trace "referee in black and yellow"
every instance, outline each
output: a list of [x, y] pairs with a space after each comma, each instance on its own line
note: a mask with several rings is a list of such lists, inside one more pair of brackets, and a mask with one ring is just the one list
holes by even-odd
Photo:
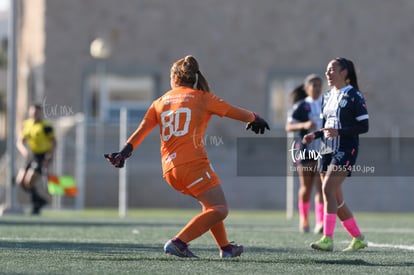
[[17, 142], [17, 148], [26, 160], [26, 165], [17, 173], [16, 181], [24, 190], [31, 194], [32, 208], [32, 215], [39, 215], [41, 208], [47, 204], [48, 202], [47, 198], [41, 196], [37, 188], [36, 184], [42, 176], [51, 160], [56, 146], [56, 141], [54, 131], [52, 125], [43, 118], [43, 109], [41, 105], [34, 104], [30, 106], [28, 112], [29, 118], [23, 122], [23, 128], [20, 136]]

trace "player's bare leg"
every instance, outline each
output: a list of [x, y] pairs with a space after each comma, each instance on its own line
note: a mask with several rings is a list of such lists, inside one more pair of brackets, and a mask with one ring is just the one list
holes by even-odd
[[324, 208], [323, 196], [322, 187], [322, 182], [318, 172], [316, 172], [317, 167], [316, 163], [315, 170], [314, 179], [315, 193], [314, 200], [315, 210], [314, 208], [315, 214], [315, 224], [314, 233], [317, 234], [322, 234], [323, 232], [323, 228]]
[[26, 174], [28, 169], [20, 169], [17, 174], [16, 177], [16, 184], [20, 185], [22, 188], [26, 190], [27, 189], [26, 184], [25, 177], [26, 179]]
[[46, 203], [47, 205], [47, 200], [40, 195], [38, 189], [37, 183], [41, 180], [42, 175], [31, 168], [29, 168], [20, 173], [19, 172], [20, 178], [18, 176], [16, 179], [17, 182], [20, 183], [24, 190], [31, 194], [31, 199], [33, 207], [32, 210], [32, 214], [36, 215], [40, 214], [40, 210]]
[[342, 251], [347, 252], [354, 252], [364, 248], [368, 247], [368, 243], [367, 241], [361, 232], [357, 223], [351, 211], [344, 200], [342, 192], [342, 189], [339, 189], [337, 193], [338, 210], [337, 213], [343, 227], [348, 233], [352, 238], [351, 243]]
[[311, 243], [311, 247], [318, 250], [327, 251], [333, 251], [333, 238], [335, 226], [336, 225], [337, 213], [338, 209], [337, 198], [338, 191], [341, 193], [341, 186], [344, 180], [347, 176], [349, 172], [336, 169], [331, 165], [330, 165], [327, 172], [322, 175], [323, 183], [322, 187], [323, 191], [325, 207], [324, 221], [323, 236], [318, 242]]

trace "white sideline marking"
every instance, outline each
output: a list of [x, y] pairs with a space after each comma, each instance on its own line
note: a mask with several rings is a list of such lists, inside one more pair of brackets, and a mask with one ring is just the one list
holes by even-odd
[[[17, 246], [23, 242], [29, 241], [52, 242], [72, 242], [75, 244], [84, 243], [82, 242], [92, 243], [96, 242], [97, 243], [105, 243], [100, 239], [70, 239], [64, 240], [52, 238], [32, 237], [23, 238], [21, 237], [0, 237], [1, 242], [2, 241], [15, 241], [19, 242]], [[372, 247], [381, 248], [385, 248], [398, 249], [403, 250], [414, 251], [414, 245], [402, 245], [384, 244], [378, 243], [368, 242], [368, 248]], [[110, 241], [115, 241], [119, 243], [120, 244], [128, 244], [131, 242], [128, 240], [112, 240]], [[343, 241], [340, 243], [349, 243], [349, 241]]]
[[366, 232], [387, 233], [414, 233], [414, 229], [412, 228], [363, 228], [363, 231]]
[[413, 246], [405, 245], [399, 245], [383, 244], [368, 242], [368, 249], [369, 247], [386, 248], [392, 248], [404, 250], [414, 251], [414, 244]]
[[[373, 248], [371, 247], [380, 248], [388, 248], [404, 250], [414, 251], [414, 245], [409, 245], [387, 244], [375, 243], [368, 241], [368, 248]], [[349, 241], [341, 241], [341, 243], [349, 243]]]
[[[71, 242], [75, 244], [88, 243], [96, 243], [105, 244], [105, 242], [102, 242], [102, 239], [89, 239], [91, 238], [85, 239], [74, 238], [70, 239], [46, 238], [38, 237], [37, 237], [0, 237], [0, 241], [13, 241], [18, 243], [19, 244], [29, 241], [46, 242], [55, 242], [59, 243], [64, 242]], [[114, 241], [121, 244], [126, 244], [130, 243], [130, 241], [122, 239], [111, 239], [111, 241]]]

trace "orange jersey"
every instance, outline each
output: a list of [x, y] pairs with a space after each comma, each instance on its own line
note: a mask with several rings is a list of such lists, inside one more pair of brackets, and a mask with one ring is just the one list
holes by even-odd
[[155, 126], [159, 126], [161, 145], [161, 156], [163, 173], [165, 173], [174, 167], [199, 159], [207, 159], [207, 154], [204, 147], [203, 140], [208, 123], [212, 115], [224, 116], [245, 122], [250, 122], [254, 120], [254, 113], [241, 108], [233, 106], [222, 99], [211, 93], [193, 89], [189, 87], [176, 87], [166, 93], [152, 103], [145, 115], [140, 125], [130, 137], [127, 142], [132, 144], [135, 149]]

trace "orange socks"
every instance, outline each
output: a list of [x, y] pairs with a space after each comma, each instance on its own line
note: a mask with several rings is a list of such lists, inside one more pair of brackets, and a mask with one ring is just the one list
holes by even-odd
[[223, 221], [222, 221], [218, 223], [211, 228], [210, 227], [210, 232], [215, 240], [218, 247], [223, 247], [229, 244], [229, 242], [227, 238], [226, 230]]
[[226, 233], [223, 221], [226, 216], [227, 216], [228, 210], [226, 206], [217, 206], [217, 205], [206, 209], [201, 213], [193, 218], [175, 237], [179, 239], [186, 243], [188, 243], [197, 238], [209, 230], [210, 230], [214, 238], [219, 246], [224, 246], [228, 244]]

